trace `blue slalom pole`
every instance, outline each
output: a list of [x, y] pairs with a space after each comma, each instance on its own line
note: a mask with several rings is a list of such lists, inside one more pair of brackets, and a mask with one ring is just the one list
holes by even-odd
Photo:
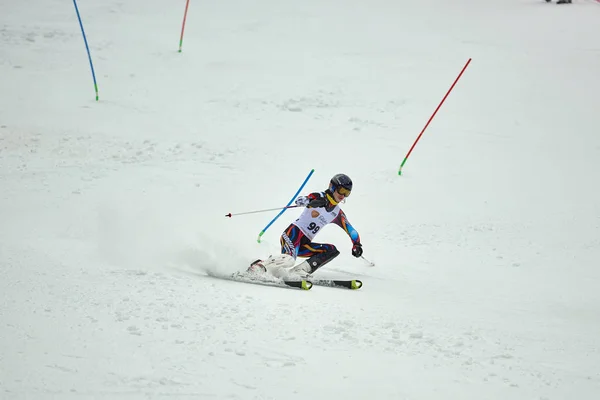
[[96, 101], [98, 101], [99, 100], [97, 83], [91, 56], [88, 44], [83, 25], [81, 19], [76, 0], [73, 0], [77, 16], [79, 22], [83, 37], [88, 56], [89, 61], [91, 69], [94, 85], [96, 96]]
[[281, 210], [267, 225], [259, 234], [257, 240], [258, 244], [259, 243], [261, 242], [261, 238], [262, 236], [266, 231], [288, 208], [292, 208], [290, 206], [295, 200], [310, 178], [314, 172], [314, 169], [312, 169], [300, 187], [285, 207], [281, 209]]

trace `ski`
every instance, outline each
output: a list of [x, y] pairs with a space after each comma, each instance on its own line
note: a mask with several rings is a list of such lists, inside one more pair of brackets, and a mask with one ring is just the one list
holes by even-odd
[[362, 281], [356, 280], [317, 279], [310, 277], [303, 279], [282, 279], [266, 274], [259, 273], [239, 272], [227, 275], [222, 275], [207, 271], [208, 276], [216, 278], [246, 283], [268, 286], [300, 289], [305, 290], [310, 290], [314, 285], [319, 286], [335, 288], [344, 288], [354, 290], [360, 289], [363, 285]]
[[221, 275], [208, 272], [208, 275], [212, 277], [222, 279], [245, 283], [276, 287], [291, 288], [295, 288], [305, 290], [310, 290], [313, 286], [312, 282], [305, 280], [284, 280], [270, 276], [261, 274], [237, 272], [230, 275]]
[[358, 290], [363, 286], [362, 281], [358, 280], [339, 280], [317, 279], [310, 279], [310, 281], [313, 285], [320, 286], [332, 287], [337, 288], [345, 288], [354, 290]]
[[314, 284], [306, 280], [285, 280], [268, 275], [251, 273], [245, 273], [239, 272], [231, 275], [231, 280], [247, 283], [263, 285], [270, 286], [276, 286], [283, 287], [296, 288], [306, 290], [310, 290]]

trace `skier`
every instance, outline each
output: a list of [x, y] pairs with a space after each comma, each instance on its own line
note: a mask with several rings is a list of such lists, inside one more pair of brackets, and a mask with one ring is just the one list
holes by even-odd
[[[346, 174], [337, 174], [330, 181], [329, 188], [323, 192], [315, 192], [305, 196], [301, 196], [296, 199], [295, 204], [300, 207], [306, 207], [298, 219], [289, 225], [282, 234], [280, 238], [281, 248], [281, 255], [271, 256], [266, 260], [257, 260], [251, 264], [248, 270], [254, 272], [259, 271], [268, 272], [277, 277], [285, 279], [295, 276], [306, 277], [341, 254], [333, 244], [316, 243], [312, 241], [321, 229], [330, 223], [340, 226], [349, 236], [352, 242], [352, 256], [361, 257], [363, 250], [358, 232], [353, 227], [338, 204], [349, 197], [353, 186], [352, 181]], [[308, 258], [296, 266], [294, 264], [297, 257]]]

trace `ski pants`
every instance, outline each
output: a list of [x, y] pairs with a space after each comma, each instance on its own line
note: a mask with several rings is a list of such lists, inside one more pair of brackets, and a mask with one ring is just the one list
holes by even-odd
[[325, 258], [329, 260], [337, 256], [339, 253], [334, 245], [330, 244], [324, 244], [311, 242], [309, 238], [305, 236], [303, 232], [295, 224], [291, 224], [282, 234], [280, 240], [282, 254], [287, 254], [296, 259], [297, 257], [308, 258], [315, 256], [321, 256], [318, 258]]

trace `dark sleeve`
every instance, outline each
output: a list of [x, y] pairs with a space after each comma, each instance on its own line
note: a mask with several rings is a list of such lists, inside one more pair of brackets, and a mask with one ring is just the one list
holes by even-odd
[[323, 193], [317, 192], [313, 192], [315, 193], [310, 193], [310, 194], [306, 196], [309, 200], [315, 200], [313, 199], [324, 198]]
[[323, 194], [318, 192], [314, 192], [309, 194], [305, 196], [299, 196], [295, 201], [296, 206], [307, 207], [309, 203], [313, 200], [321, 198], [323, 198]]

